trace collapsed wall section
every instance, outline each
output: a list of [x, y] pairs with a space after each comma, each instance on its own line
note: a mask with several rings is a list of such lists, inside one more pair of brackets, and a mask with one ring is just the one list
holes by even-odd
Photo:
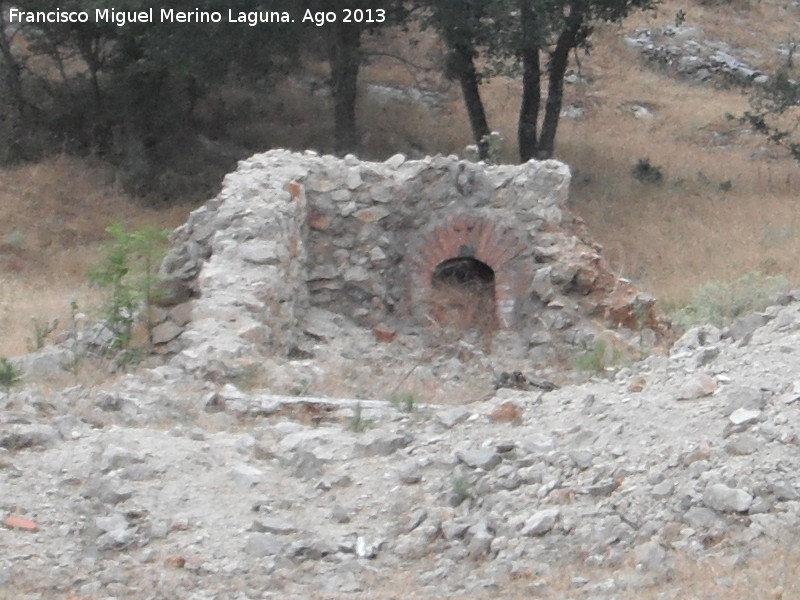
[[306, 197], [302, 185], [286, 185], [303, 177], [308, 170], [294, 155], [285, 153], [271, 156], [260, 155], [240, 163], [239, 168], [224, 179], [220, 194], [192, 213], [186, 223], [174, 231], [171, 237], [173, 247], [162, 264], [162, 274], [191, 285], [195, 298], [190, 300], [191, 314], [180, 335], [168, 342], [170, 352], [177, 352], [180, 364], [190, 370], [207, 369], [217, 361], [222, 369], [227, 369], [238, 360], [276, 350], [292, 347], [296, 342], [296, 325], [309, 303], [307, 280], [306, 222], [308, 217]]
[[246, 159], [224, 180], [221, 194], [191, 214], [188, 222], [173, 233], [173, 248], [163, 265], [163, 274], [192, 286], [191, 317], [166, 344], [179, 364], [191, 370], [216, 359], [227, 366], [251, 356], [292, 353], [311, 332], [305, 323], [316, 308], [338, 313], [363, 327], [387, 327], [400, 332], [416, 330], [437, 317], [430, 298], [445, 272], [451, 279], [470, 278], [469, 269], [484, 269], [476, 276], [488, 291], [498, 328], [515, 331], [528, 347], [584, 343], [605, 326], [660, 329], [661, 323], [650, 299], [613, 275], [579, 222], [565, 211], [570, 179], [568, 167], [556, 161], [531, 161], [523, 165], [491, 167], [444, 156], [408, 161], [401, 154], [379, 163], [275, 150]]

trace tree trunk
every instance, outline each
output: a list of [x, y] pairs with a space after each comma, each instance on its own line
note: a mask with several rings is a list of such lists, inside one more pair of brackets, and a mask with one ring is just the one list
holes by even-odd
[[359, 26], [341, 23], [337, 22], [334, 27], [334, 36], [330, 61], [332, 82], [332, 93], [334, 105], [334, 136], [335, 150], [338, 155], [357, 151], [358, 147], [358, 138], [356, 122], [356, 110], [357, 82], [361, 59], [360, 45], [361, 41], [361, 30]]
[[103, 102], [99, 79], [99, 74], [102, 69], [102, 43], [99, 37], [95, 36], [90, 33], [86, 35], [79, 33], [77, 43], [81, 56], [87, 67], [89, 74], [90, 83], [92, 88], [95, 109], [99, 111], [102, 107]]
[[583, 14], [579, 12], [574, 12], [569, 15], [567, 27], [559, 36], [555, 47], [550, 55], [547, 98], [542, 128], [539, 139], [539, 145], [536, 158], [545, 159], [553, 157], [556, 133], [563, 101], [563, 93], [564, 79], [569, 60], [569, 51], [576, 47], [578, 33], [583, 23]]
[[521, 26], [525, 42], [520, 54], [523, 67], [522, 96], [518, 127], [518, 142], [520, 161], [525, 162], [537, 156], [538, 144], [538, 120], [541, 98], [541, 91], [540, 86], [541, 72], [539, 55], [540, 47], [536, 40], [536, 35], [534, 29], [534, 21], [529, 2], [522, 1], [520, 5], [520, 12]]
[[7, 24], [5, 18], [5, 3], [0, 2], [0, 54], [2, 55], [6, 70], [5, 77], [9, 92], [20, 115], [24, 115], [31, 105], [26, 100], [23, 93], [21, 75], [22, 69], [19, 63], [14, 56], [11, 47], [11, 41], [7, 33]]
[[471, 126], [473, 137], [478, 148], [479, 157], [482, 161], [488, 158], [488, 137], [490, 132], [486, 115], [479, 89], [479, 79], [474, 62], [474, 49], [471, 45], [463, 44], [456, 44], [451, 49], [451, 66], [453, 74], [458, 78], [462, 91]]

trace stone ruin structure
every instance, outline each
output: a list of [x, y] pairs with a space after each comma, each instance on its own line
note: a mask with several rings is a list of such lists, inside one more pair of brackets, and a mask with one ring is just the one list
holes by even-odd
[[[400, 153], [381, 163], [275, 149], [240, 162], [237, 170], [226, 177], [220, 194], [195, 211], [172, 235], [173, 246], [161, 267], [164, 275], [191, 288], [191, 300], [165, 309], [154, 336], [161, 351], [173, 355], [173, 363], [192, 371], [214, 363], [228, 370], [265, 356], [308, 356], [304, 348], [328, 337], [326, 319], [344, 319], [374, 334], [376, 342], [391, 342], [396, 336], [459, 323], [471, 306], [492, 326], [487, 334], [497, 340], [513, 340], [525, 356], [538, 360], [578, 351], [607, 329], [652, 346], [665, 331], [652, 299], [614, 275], [600, 253], [600, 247], [589, 239], [581, 222], [566, 212], [570, 173], [566, 165], [553, 160], [515, 165], [490, 166], [442, 156], [409, 161]], [[437, 306], [434, 298], [444, 289], [451, 300]], [[467, 300], [456, 302], [462, 291]]]

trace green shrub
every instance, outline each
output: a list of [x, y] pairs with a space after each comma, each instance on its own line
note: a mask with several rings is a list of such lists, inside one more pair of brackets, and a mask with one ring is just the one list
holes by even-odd
[[412, 413], [415, 409], [416, 400], [414, 394], [410, 392], [405, 393], [392, 396], [391, 401], [401, 412]]
[[[501, 133], [493, 130], [490, 134], [484, 135], [481, 139], [481, 143], [486, 145], [487, 155], [484, 161], [488, 164], [502, 164], [503, 160], [503, 145], [504, 139]], [[464, 158], [471, 161], [476, 162], [481, 161], [478, 145], [472, 144], [465, 147], [464, 152]]]
[[632, 176], [636, 179], [644, 183], [659, 184], [663, 182], [663, 173], [661, 168], [651, 163], [648, 157], [643, 159], [639, 159], [631, 171]]
[[357, 402], [353, 409], [353, 413], [349, 423], [349, 428], [353, 431], [359, 433], [363, 432], [372, 425], [372, 421], [364, 418], [363, 413], [363, 409], [361, 403]]
[[610, 366], [618, 362], [621, 357], [620, 351], [607, 343], [605, 339], [597, 339], [592, 346], [583, 353], [577, 356], [573, 360], [573, 366], [576, 370], [585, 371], [603, 372]]
[[152, 332], [154, 325], [151, 317], [154, 306], [154, 287], [157, 281], [157, 272], [158, 263], [165, 251], [169, 230], [160, 230], [150, 225], [129, 233], [121, 224], [117, 223], [108, 227], [106, 231], [111, 235], [112, 239], [102, 264], [89, 274], [90, 279], [102, 287], [110, 288], [110, 294], [105, 307], [105, 326], [111, 333], [111, 341], [104, 350], [110, 354], [128, 348], [137, 312], [141, 312], [147, 329], [148, 342], [152, 343]]
[[487, 146], [487, 157], [486, 162], [490, 164], [501, 164], [502, 160], [501, 153], [502, 155], [503, 137], [498, 131], [492, 131], [491, 133], [483, 137], [482, 140]]
[[67, 331], [67, 339], [71, 353], [63, 367], [74, 375], [77, 375], [83, 358], [84, 350], [80, 342], [79, 327], [79, 318], [85, 317], [79, 311], [77, 301], [73, 299], [70, 303], [70, 316]]
[[31, 319], [33, 330], [33, 338], [26, 338], [26, 344], [29, 352], [33, 352], [42, 349], [45, 345], [49, 337], [56, 329], [58, 325], [58, 319], [54, 319], [50, 321], [41, 322], [35, 317]]
[[769, 276], [753, 270], [732, 281], [712, 280], [702, 285], [695, 290], [690, 301], [687, 305], [672, 312], [670, 316], [674, 325], [680, 329], [685, 330], [697, 325], [712, 324], [720, 327], [728, 324], [743, 314], [764, 309], [770, 304], [776, 294], [788, 288], [788, 282], [783, 275]]
[[451, 488], [449, 496], [449, 502], [452, 507], [457, 507], [470, 497], [470, 486], [466, 477], [460, 474], [453, 474], [451, 478]]
[[20, 380], [23, 374], [5, 357], [0, 358], [0, 385], [8, 392], [13, 384]]

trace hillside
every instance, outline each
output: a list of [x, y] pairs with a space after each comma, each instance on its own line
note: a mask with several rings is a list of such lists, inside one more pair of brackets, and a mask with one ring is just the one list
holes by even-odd
[[[527, 347], [507, 331], [492, 338], [478, 328], [377, 327], [370, 320], [396, 318], [362, 286], [383, 284], [363, 266], [388, 264], [399, 246], [377, 222], [397, 217], [399, 238], [425, 234], [434, 264], [440, 245], [473, 240], [448, 235], [462, 225], [423, 230], [415, 214], [451, 206], [452, 173], [474, 196], [498, 255], [520, 243], [490, 219], [507, 208], [478, 204], [515, 177], [526, 179], [512, 168], [469, 165], [460, 171], [454, 158], [414, 160], [422, 155], [461, 153], [471, 139], [457, 87], [429, 68], [442, 58], [430, 35], [412, 32], [369, 41], [378, 52], [363, 71], [359, 101], [363, 158], [385, 161], [378, 166], [351, 158], [261, 153], [241, 162], [218, 197], [175, 196], [170, 206], [125, 193], [119, 174], [98, 158], [58, 153], [38, 163], [0, 168], [0, 357], [20, 356], [53, 319], [59, 320], [46, 342], [59, 342], [13, 363], [36, 368], [21, 381], [0, 388], [0, 599], [529, 598], [587, 600], [786, 599], [799, 597], [800, 478], [795, 474], [800, 444], [795, 424], [800, 399], [800, 222], [796, 213], [800, 167], [780, 149], [768, 146], [735, 118], [746, 110], [748, 89], [712, 77], [702, 81], [650, 62], [625, 37], [680, 26], [676, 40], [703, 41], [765, 73], [784, 63], [799, 37], [800, 5], [739, 0], [688, 4], [670, 1], [619, 26], [599, 25], [590, 53], [570, 73], [556, 156], [571, 166], [571, 188], [561, 187], [565, 224], [602, 244], [613, 295], [617, 282], [657, 296], [660, 306], [673, 311], [691, 300], [699, 285], [744, 277], [743, 294], [725, 300], [742, 312], [731, 325], [693, 327], [668, 349], [654, 327], [609, 327], [591, 345], [577, 306], [591, 291], [574, 290], [570, 276], [537, 288], [549, 325]], [[86, 272], [107, 254], [105, 227], [179, 227], [167, 267], [187, 274], [202, 299], [156, 309], [162, 323], [156, 355], [93, 358], [75, 349], [95, 343], [90, 327], [101, 314], [103, 293], [88, 284]], [[255, 96], [227, 81], [202, 109], [236, 124], [221, 138], [200, 140], [228, 161], [202, 171], [208, 165], [188, 153], [203, 181], [235, 159], [276, 147], [330, 151], [330, 100], [321, 63]], [[491, 126], [506, 139], [499, 156], [512, 163], [519, 83], [501, 77], [483, 84]], [[607, 269], [590, 242], [559, 232], [562, 206], [526, 226], [562, 250]], [[304, 245], [296, 231], [313, 228], [318, 263], [313, 277], [304, 278]], [[583, 352], [546, 363], [552, 340]], [[404, 189], [405, 215], [391, 213], [387, 190]], [[765, 291], [770, 305], [749, 313], [756, 292]], [[336, 311], [342, 297], [364, 323]], [[528, 262], [557, 256], [524, 248]], [[317, 282], [313, 306], [306, 295], [306, 282]], [[476, 315], [493, 332], [495, 315]], [[761, 274], [787, 290], [777, 295]]]
[[[407, 161], [400, 155], [381, 163], [275, 150], [243, 160], [219, 193], [181, 225], [165, 263], [170, 273], [200, 293], [169, 306], [153, 332], [154, 354], [127, 373], [99, 377], [111, 364], [90, 356], [101, 336], [90, 328], [59, 344], [14, 361], [27, 377], [13, 383], [0, 363], [0, 489], [12, 491], [0, 501], [0, 597], [53, 598], [443, 598], [647, 599], [796, 597], [800, 586], [796, 565], [800, 482], [794, 471], [800, 446], [794, 424], [800, 392], [797, 380], [800, 290], [782, 294], [765, 311], [744, 315], [723, 330], [710, 325], [692, 328], [668, 349], [636, 361], [589, 353], [570, 370], [547, 364], [552, 352], [577, 347], [588, 332], [644, 350], [658, 339], [659, 320], [643, 304], [627, 305], [642, 321], [635, 330], [578, 306], [605, 288], [575, 290], [574, 280], [591, 288], [610, 280], [592, 249], [562, 227], [568, 170], [559, 162], [490, 167], [443, 157]], [[478, 330], [459, 331], [402, 309], [402, 297], [417, 288], [387, 292], [397, 308], [390, 316], [369, 292], [400, 239], [421, 236], [430, 260], [412, 268], [423, 275], [456, 249], [475, 243], [502, 282], [526, 264], [536, 266], [536, 295], [545, 302], [514, 330], [496, 331], [487, 341]], [[483, 223], [459, 217], [426, 232], [411, 231], [418, 212], [453, 216], [467, 200], [486, 207]], [[496, 225], [502, 212], [533, 230], [527, 236], [550, 263], [539, 263], [519, 240], [525, 230]], [[494, 306], [502, 319], [518, 300], [510, 294]], [[380, 221], [400, 216], [392, 230]], [[323, 212], [336, 202], [343, 215]]]
[[[636, 29], [672, 24], [683, 10], [683, 27], [699, 29], [706, 40], [724, 42], [753, 65], [769, 72], [784, 61], [795, 34], [791, 27], [798, 8], [773, 1], [686, 4], [663, 2], [655, 12], [635, 15], [619, 26], [599, 25], [590, 55], [581, 55], [566, 90], [565, 105], [576, 118], [562, 117], [556, 155], [573, 169], [572, 209], [584, 219], [618, 272], [652, 292], [670, 309], [684, 305], [698, 286], [712, 279], [731, 280], [751, 271], [784, 276], [790, 283], [800, 280], [795, 256], [800, 247], [796, 209], [797, 164], [731, 118], [747, 110], [747, 89], [712, 82], [700, 84], [648, 63], [622, 39]], [[83, 312], [92, 312], [98, 297], [86, 287], [85, 272], [97, 259], [105, 227], [112, 221], [176, 226], [204, 197], [187, 197], [168, 212], [147, 210], [121, 193], [116, 176], [96, 161], [61, 156], [44, 163], [3, 169], [0, 233], [3, 286], [0, 299], [1, 356], [25, 352], [25, 338], [31, 336], [31, 317], [43, 323], [59, 315], [63, 328], [73, 295]], [[410, 155], [461, 152], [469, 140], [467, 121], [457, 88], [432, 71], [442, 54], [430, 37], [417, 33], [411, 46], [404, 35], [372, 42], [384, 52], [363, 70], [360, 118], [364, 158], [384, 158], [400, 150]], [[216, 110], [253, 117], [229, 132], [228, 155], [247, 156], [251, 147], [328, 148], [330, 101], [324, 91], [322, 66], [313, 79], [287, 79], [270, 93], [255, 98], [229, 85], [208, 100], [209, 116]], [[505, 137], [501, 157], [513, 161], [519, 85], [499, 77], [486, 83], [482, 89], [492, 127]], [[637, 180], [631, 174], [641, 160], [661, 170], [664, 179], [658, 186]]]

